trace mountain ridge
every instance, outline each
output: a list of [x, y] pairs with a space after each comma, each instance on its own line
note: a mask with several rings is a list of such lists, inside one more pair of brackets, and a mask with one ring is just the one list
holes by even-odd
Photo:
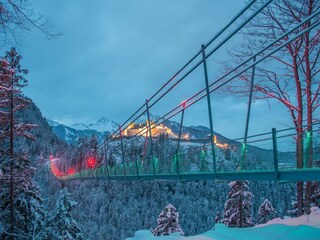
[[[88, 123], [77, 123], [69, 125], [64, 124], [59, 122], [48, 119], [48, 123], [53, 129], [56, 135], [61, 139], [65, 140], [66, 142], [74, 144], [78, 139], [79, 137], [88, 136], [93, 134], [98, 135], [98, 140], [99, 138], [103, 139], [100, 135], [112, 134], [118, 128], [119, 124], [112, 120], [107, 119], [106, 117], [101, 117], [97, 121]], [[208, 138], [210, 131], [207, 127], [203, 126], [182, 126], [182, 135], [186, 134], [190, 135], [190, 139], [204, 139]], [[167, 120], [162, 125], [171, 129], [174, 134], [179, 135], [180, 125], [178, 122]], [[147, 118], [143, 114], [134, 124], [145, 124]], [[160, 117], [151, 114], [153, 120], [159, 119]]]

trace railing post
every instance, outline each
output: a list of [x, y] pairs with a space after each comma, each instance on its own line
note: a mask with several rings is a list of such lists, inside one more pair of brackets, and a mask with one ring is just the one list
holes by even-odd
[[108, 179], [110, 179], [109, 166], [107, 165], [106, 164], [107, 174]]
[[205, 168], [204, 164], [205, 154], [205, 147], [202, 151], [201, 149], [200, 157], [201, 161], [200, 168], [200, 172], [204, 172]]
[[240, 171], [245, 169], [245, 160], [246, 158], [247, 144], [245, 140], [241, 145], [241, 158], [240, 169], [239, 169]]
[[182, 129], [184, 117], [185, 106], [186, 104], [184, 101], [182, 104], [183, 110], [182, 108], [181, 122], [180, 120], [179, 134], [178, 139], [177, 150], [179, 150], [181, 137], [182, 133]]
[[182, 105], [183, 109], [182, 110], [181, 120], [180, 122], [179, 133], [177, 146], [176, 151], [176, 170], [179, 177], [180, 175], [180, 170], [179, 155], [180, 141], [181, 139], [182, 129], [184, 117], [185, 104], [187, 103], [183, 102]]
[[209, 87], [208, 77], [206, 59], [205, 53], [205, 49], [204, 45], [201, 46], [202, 52], [203, 63], [206, 89], [207, 100], [208, 110], [209, 119], [210, 129], [210, 139], [212, 151], [213, 167], [214, 175], [214, 179], [216, 179], [216, 172], [217, 174], [216, 168], [216, 164], [215, 147], [214, 142], [213, 125], [212, 116], [211, 103]]
[[148, 122], [148, 126], [147, 126], [148, 128], [150, 144], [150, 152], [152, 163], [153, 170], [153, 174], [156, 175], [156, 170], [154, 161], [153, 152], [153, 145], [151, 129], [150, 115], [148, 102], [150, 101], [147, 98], [146, 100], [146, 106]]
[[121, 126], [119, 126], [120, 134], [121, 151], [122, 153], [122, 160], [124, 171], [124, 176], [126, 176], [126, 172], [125, 159], [124, 147], [123, 143], [122, 130]]
[[136, 172], [138, 179], [139, 177], [139, 167], [137, 157], [135, 158]]
[[179, 160], [178, 151], [176, 148], [176, 155], [175, 153], [176, 157], [176, 172], [179, 178], [180, 178], [180, 169]]
[[[247, 142], [248, 132], [250, 117], [252, 100], [253, 90], [255, 74], [255, 65], [253, 65], [252, 68], [252, 73], [251, 77], [250, 88], [248, 104], [247, 112], [245, 129], [244, 140], [242, 147], [242, 151], [241, 166], [241, 170], [243, 170], [245, 169], [246, 161], [246, 154]], [[254, 56], [253, 61], [255, 64], [256, 58]]]
[[275, 177], [277, 181], [279, 176], [278, 167], [278, 151], [277, 146], [276, 129], [274, 128], [272, 128], [272, 135], [273, 149], [274, 165]]
[[110, 178], [109, 169], [107, 159], [108, 161], [107, 153], [106, 140], [104, 140], [104, 146], [103, 144], [104, 152], [104, 156], [105, 166], [107, 171], [107, 175], [108, 179]]

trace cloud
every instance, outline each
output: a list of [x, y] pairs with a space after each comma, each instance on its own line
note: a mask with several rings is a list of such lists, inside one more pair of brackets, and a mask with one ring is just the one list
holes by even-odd
[[[62, 1], [57, 0], [47, 1], [37, 0], [33, 3], [35, 10], [51, 18], [63, 35], [59, 40], [47, 41], [40, 32], [33, 31], [30, 37], [26, 38], [23, 50], [24, 64], [30, 71], [30, 85], [25, 91], [38, 104], [45, 116], [70, 124], [93, 119], [105, 116], [118, 122], [126, 120], [148, 98], [199, 50], [202, 43], [205, 43], [233, 17], [244, 5], [244, 1], [177, 0], [173, 2], [168, 0], [156, 1], [141, 0], [137, 1], [111, 1], [97, 0], [94, 5], [91, 1], [78, 0]], [[237, 134], [243, 133], [239, 130], [244, 122], [246, 111], [245, 100], [212, 95], [212, 99], [214, 120], [217, 128], [224, 130], [229, 129], [232, 124]], [[153, 110], [155, 114], [165, 113], [198, 90], [204, 88], [203, 69], [201, 67], [185, 81], [185, 85], [180, 86]], [[186, 124], [195, 125], [204, 124], [208, 126], [206, 101], [205, 99], [186, 113]], [[211, 82], [219, 75], [217, 63], [211, 59], [208, 63]], [[256, 115], [264, 114], [264, 110], [258, 110]], [[224, 55], [223, 50], [214, 59]], [[226, 134], [237, 135], [228, 130]], [[258, 120], [264, 119], [259, 115]]]

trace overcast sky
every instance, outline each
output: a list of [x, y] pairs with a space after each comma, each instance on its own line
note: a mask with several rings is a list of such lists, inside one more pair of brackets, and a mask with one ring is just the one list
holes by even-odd
[[[24, 66], [30, 70], [29, 85], [26, 89], [26, 93], [40, 108], [45, 117], [61, 122], [68, 125], [80, 122], [95, 121], [103, 116], [120, 123], [126, 119], [200, 49], [201, 44], [205, 43], [246, 5], [244, 0], [125, 0], [96, 0], [92, 1], [82, 0], [33, 0], [32, 4], [36, 12], [41, 13], [48, 17], [63, 34], [58, 40], [47, 40], [41, 32], [35, 30], [25, 38], [22, 51]], [[238, 137], [243, 135], [247, 101], [217, 94], [212, 96], [214, 128], [228, 137]], [[253, 105], [252, 123], [250, 133], [268, 131], [273, 127], [280, 127], [289, 122], [279, 104], [269, 108], [268, 103], [260, 102]], [[185, 81], [189, 81], [153, 110], [154, 114], [160, 115], [171, 109], [168, 103], [177, 103], [204, 86], [203, 72], [201, 67], [198, 72]], [[208, 125], [206, 102], [202, 101], [186, 114], [186, 125]], [[211, 82], [219, 74], [217, 65], [218, 57], [226, 54], [222, 50], [215, 59], [209, 59], [208, 65]]]

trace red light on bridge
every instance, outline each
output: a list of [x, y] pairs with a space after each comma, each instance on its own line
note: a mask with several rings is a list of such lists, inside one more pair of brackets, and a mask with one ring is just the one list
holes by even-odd
[[75, 173], [75, 169], [74, 168], [70, 168], [69, 170], [68, 168], [68, 173], [69, 175], [73, 175]]
[[94, 168], [96, 166], [97, 162], [95, 158], [93, 157], [89, 157], [87, 161], [87, 164], [88, 168]]
[[186, 104], [187, 100], [185, 100], [180, 104], [184, 109], [186, 106]]

